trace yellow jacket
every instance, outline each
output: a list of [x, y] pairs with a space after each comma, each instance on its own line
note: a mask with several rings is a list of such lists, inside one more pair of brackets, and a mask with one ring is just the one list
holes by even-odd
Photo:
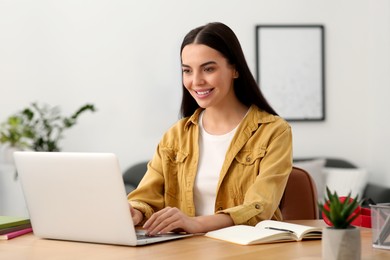
[[[215, 214], [224, 213], [230, 215], [235, 224], [241, 224], [254, 225], [263, 219], [272, 219], [281, 220], [282, 216], [278, 207], [283, 194], [288, 177], [292, 169], [292, 137], [291, 128], [287, 122], [281, 118], [260, 110], [256, 106], [252, 105], [236, 132], [228, 149], [220, 174], [215, 205]], [[198, 119], [201, 109], [199, 109], [190, 117], [181, 119], [166, 132], [159, 144], [153, 158], [148, 164], [148, 170], [137, 188], [127, 196], [133, 207], [143, 212], [145, 217], [149, 218], [153, 213], [167, 206], [178, 208], [189, 216], [195, 216], [195, 208], [193, 198], [193, 187], [197, 170], [199, 154], [198, 139], [199, 130]]]

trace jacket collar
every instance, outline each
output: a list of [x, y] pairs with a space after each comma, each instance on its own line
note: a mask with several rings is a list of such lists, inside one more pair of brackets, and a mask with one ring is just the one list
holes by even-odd
[[203, 108], [199, 108], [190, 116], [185, 125], [185, 129], [189, 129], [192, 124], [194, 125], [198, 125], [199, 116], [200, 114], [204, 109]]
[[[255, 105], [251, 105], [245, 120], [248, 120], [248, 122], [252, 122], [256, 124], [254, 127], [256, 127], [261, 124], [265, 123], [269, 123], [275, 121], [275, 116], [265, 111], [261, 110]], [[185, 129], [189, 129], [192, 124], [194, 125], [198, 125], [199, 116], [200, 114], [204, 109], [203, 108], [199, 108], [192, 114], [194, 115], [190, 116], [185, 125]]]

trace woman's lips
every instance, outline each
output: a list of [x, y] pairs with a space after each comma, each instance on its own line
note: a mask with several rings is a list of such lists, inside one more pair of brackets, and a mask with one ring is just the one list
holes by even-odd
[[197, 97], [202, 98], [206, 97], [211, 93], [213, 89], [208, 89], [206, 90], [194, 90], [195, 94], [196, 92]]

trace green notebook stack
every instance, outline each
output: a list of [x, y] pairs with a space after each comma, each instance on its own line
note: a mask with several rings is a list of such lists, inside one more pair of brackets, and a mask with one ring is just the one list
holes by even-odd
[[20, 234], [27, 233], [27, 231], [31, 231], [31, 226], [30, 219], [22, 217], [6, 216], [0, 216], [0, 234], [1, 240], [7, 239], [9, 234]]

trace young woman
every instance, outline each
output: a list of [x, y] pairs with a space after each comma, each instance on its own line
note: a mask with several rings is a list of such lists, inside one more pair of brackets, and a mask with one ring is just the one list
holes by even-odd
[[181, 108], [182, 118], [166, 132], [159, 144], [153, 158], [148, 164], [148, 170], [136, 190], [127, 195], [135, 226], [142, 224], [150, 235], [175, 231], [184, 231], [190, 233], [200, 233], [238, 224], [254, 225], [264, 219], [283, 219], [278, 206], [283, 194], [288, 177], [292, 169], [292, 136], [291, 129], [287, 122], [278, 116], [263, 96], [247, 64], [239, 42], [233, 31], [223, 23], [210, 23], [190, 31], [184, 38], [181, 48], [183, 93]]

